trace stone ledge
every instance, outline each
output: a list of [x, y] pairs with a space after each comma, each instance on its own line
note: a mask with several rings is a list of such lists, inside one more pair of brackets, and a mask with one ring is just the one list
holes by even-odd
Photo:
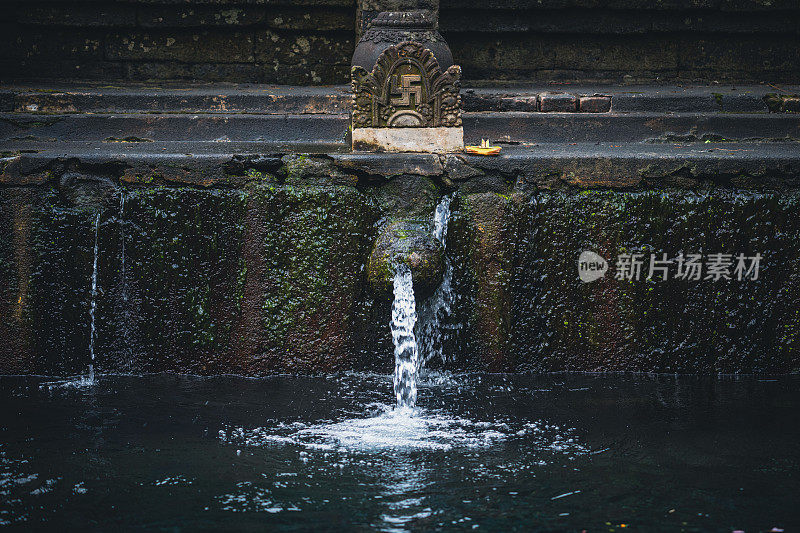
[[[184, 113], [68, 114], [0, 113], [0, 152], [9, 143], [30, 142], [34, 143], [101, 142], [112, 144], [144, 144], [154, 142], [184, 142], [251, 143], [269, 151], [275, 146], [295, 146], [294, 151], [324, 153], [328, 148], [320, 149], [315, 146], [339, 144], [349, 147], [346, 136], [350, 121], [346, 114], [267, 114], [263, 115], [227, 113], [195, 114]], [[795, 141], [800, 139], [800, 115], [792, 113], [777, 114], [757, 113], [655, 113], [651, 112], [571, 113], [486, 112], [463, 114], [464, 140], [469, 144], [478, 144], [482, 138], [506, 144], [607, 142], [631, 143], [716, 142]], [[416, 141], [395, 149], [438, 151], [457, 150], [461, 143], [455, 133], [452, 145], [440, 150], [433, 145], [427, 147]], [[410, 135], [406, 132], [396, 131], [390, 135]]]
[[[294, 167], [295, 184], [336, 184], [350, 179], [367, 186], [401, 175], [415, 175], [436, 179], [446, 187], [472, 192], [491, 191], [506, 192], [516, 187], [551, 188], [602, 188], [636, 190], [665, 187], [694, 188], [705, 182], [726, 186], [777, 190], [800, 187], [800, 151], [797, 143], [696, 143], [649, 145], [637, 144], [582, 143], [573, 145], [549, 144], [521, 147], [505, 147], [499, 157], [483, 157], [466, 155], [339, 153], [293, 156], [293, 166], [301, 165], [308, 158], [311, 171], [298, 173]], [[132, 185], [147, 186], [166, 184], [211, 187], [240, 187], [254, 181], [280, 182], [287, 173], [281, 158], [286, 152], [265, 152], [256, 148], [249, 151], [220, 151], [217, 143], [148, 143], [147, 147], [101, 145], [82, 143], [75, 146], [61, 146], [58, 150], [42, 149], [26, 153], [12, 151], [0, 160], [0, 186], [23, 186], [47, 184], [67, 172], [100, 175]]]

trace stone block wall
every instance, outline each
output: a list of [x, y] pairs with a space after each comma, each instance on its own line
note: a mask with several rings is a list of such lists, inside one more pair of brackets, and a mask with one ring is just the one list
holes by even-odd
[[74, 1], [14, 0], [5, 4], [0, 39], [4, 52], [0, 65], [0, 81], [73, 78], [99, 80], [196, 80], [314, 85], [347, 83], [349, 66], [359, 26], [379, 10], [418, 7], [440, 10], [440, 29], [450, 44], [469, 84], [504, 82], [557, 82], [744, 81], [797, 82], [800, 77], [800, 4], [792, 0], [483, 0], [278, 0], [80, 0]]
[[800, 77], [800, 3], [788, 0], [440, 0], [440, 28], [463, 71], [464, 79], [472, 85], [489, 80], [586, 82], [721, 81], [796, 82]]
[[5, 22], [0, 22], [0, 41], [4, 53], [0, 63], [0, 80], [16, 80], [73, 78], [99, 80], [195, 80], [313, 85], [346, 83], [354, 46], [355, 0], [219, 0], [215, 1], [135, 0], [33, 1], [12, 2], [5, 8]]

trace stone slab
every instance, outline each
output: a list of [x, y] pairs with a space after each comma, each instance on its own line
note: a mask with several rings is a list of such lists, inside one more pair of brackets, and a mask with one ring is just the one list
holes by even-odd
[[352, 133], [352, 145], [354, 150], [362, 151], [393, 152], [418, 152], [441, 153], [460, 151], [464, 149], [463, 128], [440, 127], [438, 128], [355, 128]]

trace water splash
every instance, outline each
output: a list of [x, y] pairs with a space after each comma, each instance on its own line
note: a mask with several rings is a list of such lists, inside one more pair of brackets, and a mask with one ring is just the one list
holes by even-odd
[[443, 363], [447, 362], [443, 347], [443, 333], [447, 319], [450, 315], [453, 300], [452, 281], [453, 269], [452, 264], [446, 254], [446, 242], [451, 210], [452, 196], [445, 196], [437, 206], [434, 213], [434, 225], [432, 234], [442, 245], [445, 250], [445, 267], [442, 282], [431, 297], [420, 306], [417, 334], [421, 356], [423, 366], [433, 359], [440, 359]]
[[468, 451], [489, 448], [508, 441], [524, 441], [535, 446], [528, 450], [538, 455], [553, 453], [563, 457], [588, 454], [588, 448], [581, 444], [572, 429], [549, 424], [543, 421], [520, 421], [510, 418], [487, 421], [477, 421], [440, 410], [417, 409], [413, 414], [410, 410], [393, 409], [388, 405], [373, 405], [369, 407], [379, 409], [379, 414], [365, 418], [349, 418], [343, 420], [317, 423], [291, 422], [275, 422], [265, 427], [247, 428], [225, 425], [217, 434], [223, 443], [249, 447], [276, 446], [299, 446], [310, 451], [352, 451], [370, 453], [389, 451], [417, 452], [422, 451]]
[[412, 409], [416, 405], [417, 389], [416, 379], [419, 365], [418, 349], [414, 331], [414, 327], [417, 320], [416, 305], [411, 270], [407, 265], [401, 263], [397, 268], [394, 278], [394, 301], [392, 307], [392, 317], [390, 325], [394, 347], [395, 363], [394, 388], [398, 408]]

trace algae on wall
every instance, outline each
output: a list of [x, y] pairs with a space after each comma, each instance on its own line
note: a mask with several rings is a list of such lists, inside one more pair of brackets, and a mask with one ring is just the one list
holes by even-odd
[[96, 216], [100, 213], [96, 326], [96, 368], [102, 372], [144, 372], [171, 371], [207, 374], [233, 372], [251, 374], [356, 368], [355, 358], [384, 325], [372, 329], [374, 310], [366, 281], [365, 265], [372, 244], [377, 213], [369, 197], [348, 186], [275, 186], [261, 183], [244, 190], [155, 187], [110, 190], [104, 197], [78, 203], [47, 187], [37, 190], [33, 203], [27, 196], [31, 189], [0, 190], [0, 231], [7, 235], [22, 235], [0, 245], [2, 336], [7, 341], [0, 349], [3, 372], [80, 373], [89, 362], [89, 315]]
[[[700, 192], [674, 191], [630, 193], [605, 191], [561, 192], [541, 191], [522, 199], [482, 193], [464, 197], [449, 240], [460, 265], [453, 282], [469, 303], [461, 312], [465, 334], [455, 348], [462, 351], [457, 357], [469, 367], [524, 370], [608, 370], [720, 372], [780, 372], [800, 370], [796, 332], [800, 322], [797, 303], [800, 292], [800, 219], [796, 216], [800, 195], [721, 190]], [[650, 253], [676, 258], [679, 253], [762, 254], [761, 272], [758, 280], [646, 280]], [[602, 279], [586, 285], [577, 276], [577, 258], [582, 250], [593, 250], [608, 260], [613, 270]], [[613, 276], [614, 263], [619, 253], [643, 253], [647, 259], [640, 281], [616, 280]], [[502, 354], [502, 363], [496, 363], [496, 354]]]
[[[241, 189], [200, 189], [188, 187], [133, 187], [124, 191], [111, 183], [91, 182], [68, 187], [5, 187], [0, 195], [0, 372], [78, 373], [87, 365], [95, 219], [100, 212], [96, 333], [97, 368], [106, 372], [160, 371], [252, 374], [374, 369], [387, 370], [391, 365], [388, 313], [390, 301], [370, 291], [366, 268], [381, 220], [389, 218], [392, 204], [373, 191], [349, 185], [308, 184], [302, 177], [285, 186], [260, 179]], [[800, 225], [798, 192], [764, 193], [716, 188], [694, 192], [685, 190], [626, 192], [576, 190], [462, 194], [454, 200], [447, 250], [453, 265], [454, 309], [445, 333], [449, 369], [530, 370], [611, 370], [725, 372], [779, 372], [800, 370], [797, 330], [800, 325]], [[680, 253], [760, 253], [763, 257], [759, 279], [742, 281], [621, 281], [613, 278], [613, 262], [621, 252], [676, 256]], [[603, 279], [586, 285], [577, 278], [577, 255], [589, 248], [610, 261], [612, 271]]]
[[[236, 295], [239, 277], [245, 195], [242, 191], [160, 187], [133, 190], [125, 193], [124, 208], [120, 205], [114, 207], [114, 224], [100, 235], [104, 251], [99, 269], [100, 285], [108, 297], [101, 297], [98, 308], [98, 363], [100, 368], [127, 369], [135, 371], [155, 371], [178, 369], [184, 372], [207, 373], [219, 368], [218, 361], [229, 344], [237, 309]], [[124, 279], [122, 248], [124, 238]]]
[[256, 187], [249, 192], [248, 229], [244, 257], [248, 259], [244, 293], [244, 321], [258, 319], [250, 327], [242, 327], [242, 335], [233, 346], [233, 357], [246, 373], [329, 371], [354, 367], [354, 359], [372, 325], [365, 265], [374, 235], [374, 225], [377, 214], [369, 199], [352, 187], [335, 186], [277, 187]]

